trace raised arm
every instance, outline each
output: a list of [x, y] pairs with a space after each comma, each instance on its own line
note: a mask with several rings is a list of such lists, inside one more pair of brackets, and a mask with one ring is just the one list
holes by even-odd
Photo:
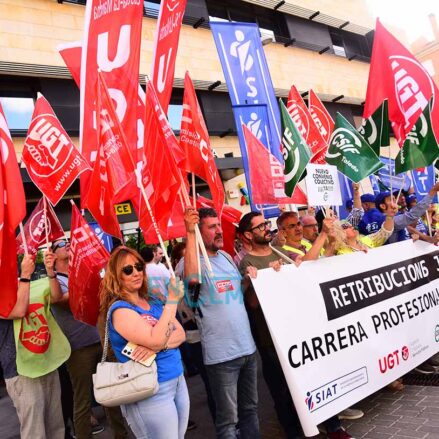
[[198, 267], [196, 249], [195, 225], [199, 223], [199, 215], [196, 209], [192, 207], [188, 207], [185, 209], [185, 213], [184, 217], [187, 234], [186, 243], [186, 247], [184, 259], [184, 278], [185, 282], [188, 282], [188, 285], [193, 285], [199, 283], [198, 274]]
[[49, 279], [50, 295], [50, 299], [51, 303], [56, 303], [61, 304], [68, 308], [69, 305], [69, 296], [68, 292], [64, 295], [62, 292], [61, 286], [56, 276], [54, 269], [56, 259], [56, 255], [51, 251], [53, 250], [49, 249], [45, 252], [44, 259], [44, 263], [46, 270], [47, 275]]

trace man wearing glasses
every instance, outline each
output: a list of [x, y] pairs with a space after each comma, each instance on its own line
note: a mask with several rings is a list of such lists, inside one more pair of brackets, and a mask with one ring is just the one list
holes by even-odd
[[301, 216], [300, 220], [303, 230], [303, 242], [305, 246], [311, 248], [312, 244], [314, 243], [316, 239], [319, 235], [318, 230], [318, 224], [314, 216], [310, 215], [306, 215], [302, 217]]
[[[288, 439], [296, 439], [303, 437], [299, 419], [290, 394], [269, 330], [253, 286], [250, 284], [245, 290], [244, 295], [253, 336], [262, 361], [262, 373], [274, 401], [274, 406], [279, 420]], [[238, 231], [246, 237], [250, 243], [251, 249], [243, 258], [240, 265], [241, 274], [251, 267], [262, 269], [271, 267], [280, 271], [282, 262], [278, 254], [269, 246], [272, 240], [271, 225], [259, 212], [250, 212], [243, 216], [240, 221]], [[280, 216], [279, 230], [285, 227], [294, 238], [294, 242], [299, 243], [302, 237], [302, 227], [296, 214], [291, 216], [292, 212], [286, 212]], [[325, 421], [328, 438], [333, 439], [350, 439], [350, 435], [342, 429], [340, 420], [335, 416]], [[325, 227], [329, 228], [333, 220], [327, 219]], [[322, 235], [322, 240], [326, 239], [326, 230]]]
[[92, 406], [91, 396], [92, 382], [92, 375], [96, 370], [96, 366], [101, 359], [102, 351], [99, 334], [97, 328], [75, 319], [70, 309], [68, 286], [68, 271], [70, 244], [67, 239], [59, 239], [52, 243], [51, 249], [47, 251], [44, 257], [44, 261], [51, 291], [52, 312], [57, 322], [70, 342], [72, 353], [66, 364], [73, 390], [73, 420], [76, 439], [90, 439], [92, 434], [96, 434], [104, 429], [101, 425], [91, 426]]

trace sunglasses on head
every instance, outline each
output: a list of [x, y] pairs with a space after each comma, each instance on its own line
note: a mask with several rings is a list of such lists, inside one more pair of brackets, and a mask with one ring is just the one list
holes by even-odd
[[62, 248], [66, 246], [68, 243], [68, 241], [59, 241], [61, 242], [57, 242], [57, 243], [52, 245], [52, 251], [55, 252], [58, 248]]
[[138, 262], [133, 265], [127, 265], [122, 268], [122, 271], [125, 275], [129, 276], [133, 274], [135, 268], [137, 272], [143, 272], [145, 267], [145, 264], [141, 262]]
[[344, 229], [345, 230], [353, 227], [352, 224], [351, 224], [347, 222], [346, 223], [342, 223], [341, 225], [342, 229]]

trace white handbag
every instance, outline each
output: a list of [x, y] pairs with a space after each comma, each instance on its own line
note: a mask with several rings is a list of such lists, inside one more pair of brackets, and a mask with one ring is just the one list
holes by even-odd
[[152, 362], [151, 366], [145, 366], [138, 362], [130, 360], [124, 363], [106, 362], [108, 347], [108, 315], [107, 315], [103, 353], [101, 361], [97, 366], [96, 372], [93, 376], [94, 395], [97, 402], [103, 406], [110, 407], [136, 402], [147, 398], [157, 393], [159, 389], [156, 361]]

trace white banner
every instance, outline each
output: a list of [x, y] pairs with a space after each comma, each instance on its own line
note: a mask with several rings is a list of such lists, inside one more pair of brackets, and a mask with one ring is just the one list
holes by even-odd
[[338, 176], [338, 172], [336, 167], [332, 165], [310, 164], [309, 163], [306, 168], [307, 174], [305, 178], [308, 201], [308, 205], [319, 206], [340, 206], [342, 203], [340, 186]]
[[253, 283], [269, 328], [305, 434], [311, 436], [318, 433], [316, 425], [359, 401], [405, 374], [439, 351], [439, 250], [436, 246], [422, 242], [405, 241], [375, 249], [366, 254], [362, 252], [302, 263], [298, 268], [292, 265], [282, 266], [280, 273], [270, 269], [261, 270]]

